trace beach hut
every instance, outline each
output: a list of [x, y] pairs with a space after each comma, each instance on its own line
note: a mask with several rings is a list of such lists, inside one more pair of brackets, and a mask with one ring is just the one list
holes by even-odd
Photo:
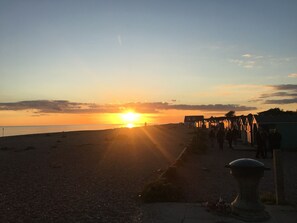
[[210, 124], [211, 126], [219, 128], [219, 127], [226, 128], [228, 125], [228, 120], [227, 122], [226, 117], [211, 117], [209, 120], [211, 124]]
[[256, 137], [255, 137], [258, 130], [258, 124], [256, 119], [254, 115], [252, 114], [250, 114], [246, 116], [246, 128], [247, 142], [253, 146], [256, 142], [255, 141]]
[[213, 117], [213, 116], [205, 120], [206, 125], [210, 128], [211, 127], [218, 127], [220, 126], [224, 128], [225, 129], [232, 129], [234, 128], [238, 130], [239, 128], [239, 117], [235, 116], [236, 117], [227, 117], [223, 116], [219, 117]]
[[224, 122], [224, 128], [227, 129], [231, 129], [232, 127], [232, 123], [230, 118], [226, 117], [221, 117], [222, 119], [223, 124]]
[[189, 127], [196, 127], [200, 128], [203, 127], [204, 123], [204, 116], [185, 116], [184, 120], [184, 124]]
[[247, 136], [247, 125], [246, 118], [248, 117], [244, 116], [240, 116], [239, 121], [239, 126], [238, 128], [240, 132], [240, 136], [242, 143], [246, 144], [248, 143]]
[[240, 120], [240, 116], [236, 116], [232, 117], [229, 117], [227, 118], [229, 123], [228, 126], [228, 128], [233, 129], [239, 130]]
[[204, 119], [204, 124], [206, 127], [207, 128], [215, 128], [217, 126], [217, 122], [215, 117], [211, 116], [210, 118]]
[[277, 129], [280, 134], [281, 134], [282, 138], [281, 145], [281, 149], [292, 150], [297, 151], [297, 115], [295, 114], [283, 114], [279, 115], [262, 115], [256, 116], [257, 121], [259, 126], [268, 132]]
[[216, 128], [217, 127], [219, 122], [218, 121], [216, 117], [211, 116], [210, 118], [206, 119], [204, 119], [204, 121], [207, 127], [210, 128]]

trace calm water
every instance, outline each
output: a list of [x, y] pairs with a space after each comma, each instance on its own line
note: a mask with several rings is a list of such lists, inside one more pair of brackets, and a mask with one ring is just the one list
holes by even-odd
[[93, 125], [59, 125], [39, 126], [0, 126], [0, 135], [1, 137], [6, 136], [23, 135], [41, 133], [45, 133], [62, 132], [62, 131], [66, 132], [70, 131], [89, 130], [97, 130], [110, 129], [122, 127], [126, 127], [125, 126], [118, 124], [95, 124]]

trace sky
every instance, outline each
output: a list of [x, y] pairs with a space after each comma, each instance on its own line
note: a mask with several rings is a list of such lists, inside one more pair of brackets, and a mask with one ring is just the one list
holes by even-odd
[[277, 107], [286, 110], [297, 110], [297, 0], [185, 0], [130, 0], [25, 0], [0, 0], [0, 125], [98, 124], [103, 123], [117, 124], [121, 121], [121, 114], [130, 111], [140, 113], [141, 122], [163, 123], [172, 122], [182, 122], [185, 115], [221, 116], [233, 109], [238, 115], [258, 112]]

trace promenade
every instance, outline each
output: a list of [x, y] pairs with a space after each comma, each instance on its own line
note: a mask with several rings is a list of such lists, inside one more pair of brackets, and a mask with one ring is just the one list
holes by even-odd
[[[143, 206], [144, 216], [143, 223], [244, 223], [244, 221], [239, 220], [231, 216], [221, 216], [215, 213], [209, 212], [203, 207], [198, 203], [156, 203], [152, 204], [146, 204]], [[266, 211], [271, 215], [270, 219], [265, 223], [296, 223], [297, 217], [297, 210], [290, 206], [284, 206], [266, 205]]]
[[[237, 185], [234, 178], [230, 175], [229, 170], [223, 166], [236, 159], [245, 157], [255, 159], [255, 148], [238, 142], [233, 149], [229, 149], [226, 142], [223, 151], [219, 150], [218, 145], [210, 146], [205, 153], [201, 154], [189, 155], [181, 166], [179, 166], [177, 171], [178, 175], [175, 183], [182, 188], [184, 197], [182, 202], [178, 203], [155, 203], [145, 204], [142, 206], [143, 214], [143, 223], [192, 223], [196, 222], [217, 223], [243, 223], [244, 221], [237, 219], [230, 215], [224, 215], [214, 210], [211, 211], [202, 205], [206, 201], [214, 202], [221, 196], [227, 203], [231, 203], [235, 199], [237, 192]], [[285, 177], [285, 191], [287, 199], [291, 205], [284, 206], [270, 205], [264, 205], [271, 218], [265, 222], [272, 223], [297, 223], [296, 194], [296, 178], [297, 172], [294, 167], [294, 160], [296, 157], [296, 152], [283, 152], [283, 157]], [[265, 171], [264, 176], [260, 182], [260, 194], [268, 192], [273, 195], [274, 191], [273, 161], [270, 156], [268, 159], [258, 159], [271, 169], [270, 171]]]

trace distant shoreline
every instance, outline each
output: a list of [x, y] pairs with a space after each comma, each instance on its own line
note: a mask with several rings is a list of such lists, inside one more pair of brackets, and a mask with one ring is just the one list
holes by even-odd
[[[65, 132], [89, 131], [95, 131], [108, 130], [122, 128], [126, 128], [128, 127], [123, 124], [84, 124], [80, 125], [51, 125], [29, 126], [0, 126], [0, 138], [3, 138], [17, 136], [35, 135], [44, 134], [51, 134]], [[149, 126], [161, 125], [174, 124], [179, 124], [177, 123], [166, 123], [158, 124], [154, 123]], [[132, 128], [142, 127], [144, 125], [136, 124], [136, 126]], [[3, 129], [4, 127], [4, 131], [3, 133]]]
[[124, 127], [122, 124], [91, 124], [87, 125], [81, 124], [83, 125], [51, 125], [29, 126], [0, 126], [0, 136], [2, 137], [21, 136], [28, 135], [43, 134], [58, 133], [63, 132], [84, 131], [103, 130], [119, 128]]

